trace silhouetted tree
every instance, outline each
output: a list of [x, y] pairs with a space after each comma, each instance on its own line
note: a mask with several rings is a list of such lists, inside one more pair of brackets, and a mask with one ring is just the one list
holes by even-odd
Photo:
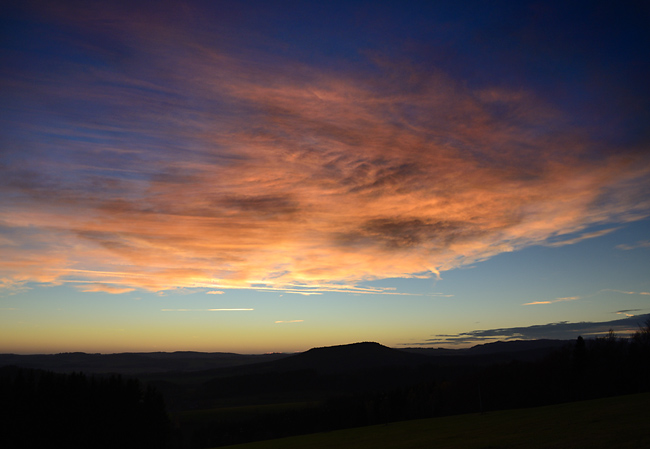
[[144, 390], [136, 379], [125, 380], [118, 376], [107, 378], [88, 378], [81, 373], [63, 374], [12, 367], [0, 368], [0, 390], [3, 399], [0, 420], [0, 446], [4, 449], [44, 447], [88, 448], [122, 448], [155, 449], [165, 447], [169, 429], [169, 422], [162, 397], [151, 388]]

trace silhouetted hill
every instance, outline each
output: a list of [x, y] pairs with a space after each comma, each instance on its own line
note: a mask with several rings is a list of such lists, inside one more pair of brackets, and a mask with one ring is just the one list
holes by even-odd
[[321, 373], [338, 373], [392, 366], [415, 366], [431, 362], [428, 358], [418, 354], [413, 354], [399, 350], [390, 348], [374, 342], [362, 342], [351, 344], [327, 347], [313, 348], [305, 352], [298, 354], [267, 364], [267, 367], [280, 371], [304, 370], [308, 369]]
[[[389, 348], [378, 343], [364, 342], [337, 346], [314, 348], [305, 352], [274, 361], [252, 365], [228, 368], [199, 373], [204, 378], [209, 377], [208, 381], [201, 381], [193, 400], [194, 408], [208, 407], [208, 404], [233, 404], [311, 401], [318, 401], [333, 395], [396, 387], [429, 377], [430, 372], [425, 367], [431, 368], [431, 358]], [[156, 383], [157, 387], [165, 391], [169, 391], [164, 384]], [[201, 380], [196, 372], [196, 379]], [[171, 401], [176, 406], [176, 399]]]

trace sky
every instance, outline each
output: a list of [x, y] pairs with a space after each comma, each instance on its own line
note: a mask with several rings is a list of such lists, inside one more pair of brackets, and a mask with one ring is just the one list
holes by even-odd
[[612, 329], [624, 336], [650, 317], [650, 6], [642, 1], [462, 1], [410, 2], [194, 1], [92, 2], [24, 0], [7, 4], [0, 17], [0, 353], [201, 351], [250, 353], [303, 351], [315, 347], [373, 340], [391, 347], [466, 347], [496, 340], [595, 337]]

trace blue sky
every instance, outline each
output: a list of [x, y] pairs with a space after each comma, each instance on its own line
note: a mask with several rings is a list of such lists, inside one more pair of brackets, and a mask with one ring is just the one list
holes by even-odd
[[499, 339], [564, 338], [599, 335], [611, 328], [625, 334], [650, 314], [650, 197], [648, 8], [640, 2], [332, 2], [317, 7], [307, 2], [110, 2], [94, 5], [39, 1], [10, 4], [2, 18], [0, 142], [0, 352], [233, 351], [247, 353], [306, 350], [311, 347], [372, 340], [391, 346], [461, 347]]

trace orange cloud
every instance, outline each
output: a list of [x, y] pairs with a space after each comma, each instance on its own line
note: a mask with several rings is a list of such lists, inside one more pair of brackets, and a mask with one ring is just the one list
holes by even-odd
[[[312, 294], [333, 291], [368, 293], [358, 285], [367, 280], [394, 277], [426, 277], [535, 244], [570, 244], [611, 231], [585, 232], [592, 224], [623, 223], [644, 217], [650, 205], [644, 196], [650, 177], [650, 163], [644, 153], [605, 148], [589, 139], [588, 130], [571, 129], [562, 113], [524, 89], [490, 88], [472, 91], [441, 73], [421, 73], [414, 68], [382, 61], [373, 73], [329, 71], [290, 61], [265, 62], [265, 58], [234, 57], [183, 34], [184, 30], [119, 18], [110, 25], [124, 31], [130, 51], [145, 62], [113, 71], [95, 68], [92, 79], [70, 67], [66, 77], [43, 73], [38, 81], [15, 81], [14, 87], [35, 101], [92, 105], [88, 117], [77, 114], [61, 125], [38, 122], [37, 111], [25, 110], [36, 118], [24, 129], [49, 132], [51, 140], [35, 142], [32, 157], [10, 163], [2, 193], [6, 200], [0, 213], [1, 285], [13, 289], [30, 283], [84, 283], [83, 290], [119, 293], [136, 289], [159, 291], [180, 288], [250, 288]], [[74, 16], [73, 26], [90, 27], [86, 19]], [[113, 113], [96, 116], [99, 105]], [[400, 294], [378, 288], [371, 293]]]
[[134, 290], [134, 288], [124, 287], [117, 287], [109, 285], [101, 284], [91, 284], [87, 285], [77, 286], [78, 289], [83, 292], [103, 292], [107, 293], [116, 294], [126, 293]]

